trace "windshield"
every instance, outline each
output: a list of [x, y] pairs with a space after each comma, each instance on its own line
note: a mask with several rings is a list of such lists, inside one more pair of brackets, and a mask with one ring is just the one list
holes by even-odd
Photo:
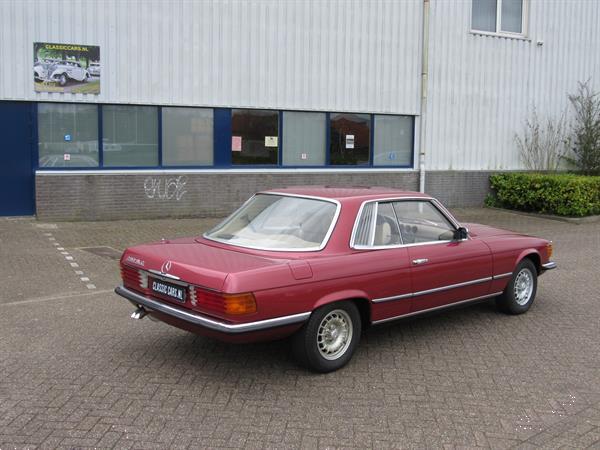
[[203, 235], [207, 238], [243, 247], [271, 250], [318, 250], [323, 247], [332, 227], [338, 206], [333, 202], [310, 198], [305, 198], [271, 194], [258, 194], [215, 228]]

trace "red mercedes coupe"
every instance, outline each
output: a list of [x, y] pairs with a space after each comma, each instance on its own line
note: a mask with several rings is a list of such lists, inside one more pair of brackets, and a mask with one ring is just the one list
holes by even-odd
[[557, 265], [551, 261], [552, 243], [547, 240], [478, 224], [461, 224], [436, 200], [425, 194], [382, 188], [295, 187], [257, 193], [216, 227], [200, 236], [139, 245], [126, 249], [120, 261], [123, 283], [115, 292], [134, 304], [133, 318], [140, 319], [147, 315], [185, 330], [232, 342], [270, 340], [291, 336], [293, 353], [302, 364], [315, 371], [326, 372], [338, 369], [350, 360], [364, 328], [453, 306], [495, 298], [499, 309], [510, 314], [522, 314], [530, 308], [535, 298], [538, 276]]

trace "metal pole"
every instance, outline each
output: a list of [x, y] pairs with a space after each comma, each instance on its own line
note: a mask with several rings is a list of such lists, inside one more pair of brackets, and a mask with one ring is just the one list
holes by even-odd
[[426, 151], [425, 147], [426, 127], [427, 105], [428, 70], [428, 57], [429, 35], [429, 12], [430, 4], [429, 0], [423, 0], [423, 13], [422, 36], [421, 88], [420, 128], [419, 151], [419, 188], [420, 192], [425, 192], [425, 157]]

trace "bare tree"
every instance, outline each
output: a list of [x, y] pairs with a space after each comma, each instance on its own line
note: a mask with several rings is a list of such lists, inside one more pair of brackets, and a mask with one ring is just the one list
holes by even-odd
[[572, 155], [564, 158], [576, 166], [586, 174], [596, 174], [600, 173], [600, 93], [592, 91], [588, 81], [584, 82], [579, 82], [577, 93], [568, 96], [570, 102], [574, 111], [574, 118], [572, 126], [573, 140], [573, 151]]
[[557, 119], [549, 117], [541, 122], [534, 107], [530, 117], [526, 119], [523, 129], [522, 134], [515, 134], [515, 141], [519, 150], [521, 158], [527, 169], [538, 171], [558, 171], [561, 161], [570, 149], [570, 138], [568, 132], [568, 128], [565, 111]]

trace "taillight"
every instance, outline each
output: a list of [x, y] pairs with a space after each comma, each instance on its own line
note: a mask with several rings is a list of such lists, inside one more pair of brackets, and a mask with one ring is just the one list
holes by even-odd
[[144, 289], [148, 288], [148, 277], [147, 273], [141, 270], [138, 270], [139, 278], [139, 286]]
[[196, 290], [195, 286], [191, 285], [189, 287], [189, 296], [192, 306], [197, 306], [197, 297]]
[[229, 295], [227, 294], [222, 296], [224, 304], [226, 314], [238, 315], [255, 313], [257, 310], [255, 296], [251, 293], [247, 293], [245, 294], [239, 294]]
[[550, 240], [547, 245], [547, 254], [548, 260], [550, 260], [553, 254], [553, 244]]

